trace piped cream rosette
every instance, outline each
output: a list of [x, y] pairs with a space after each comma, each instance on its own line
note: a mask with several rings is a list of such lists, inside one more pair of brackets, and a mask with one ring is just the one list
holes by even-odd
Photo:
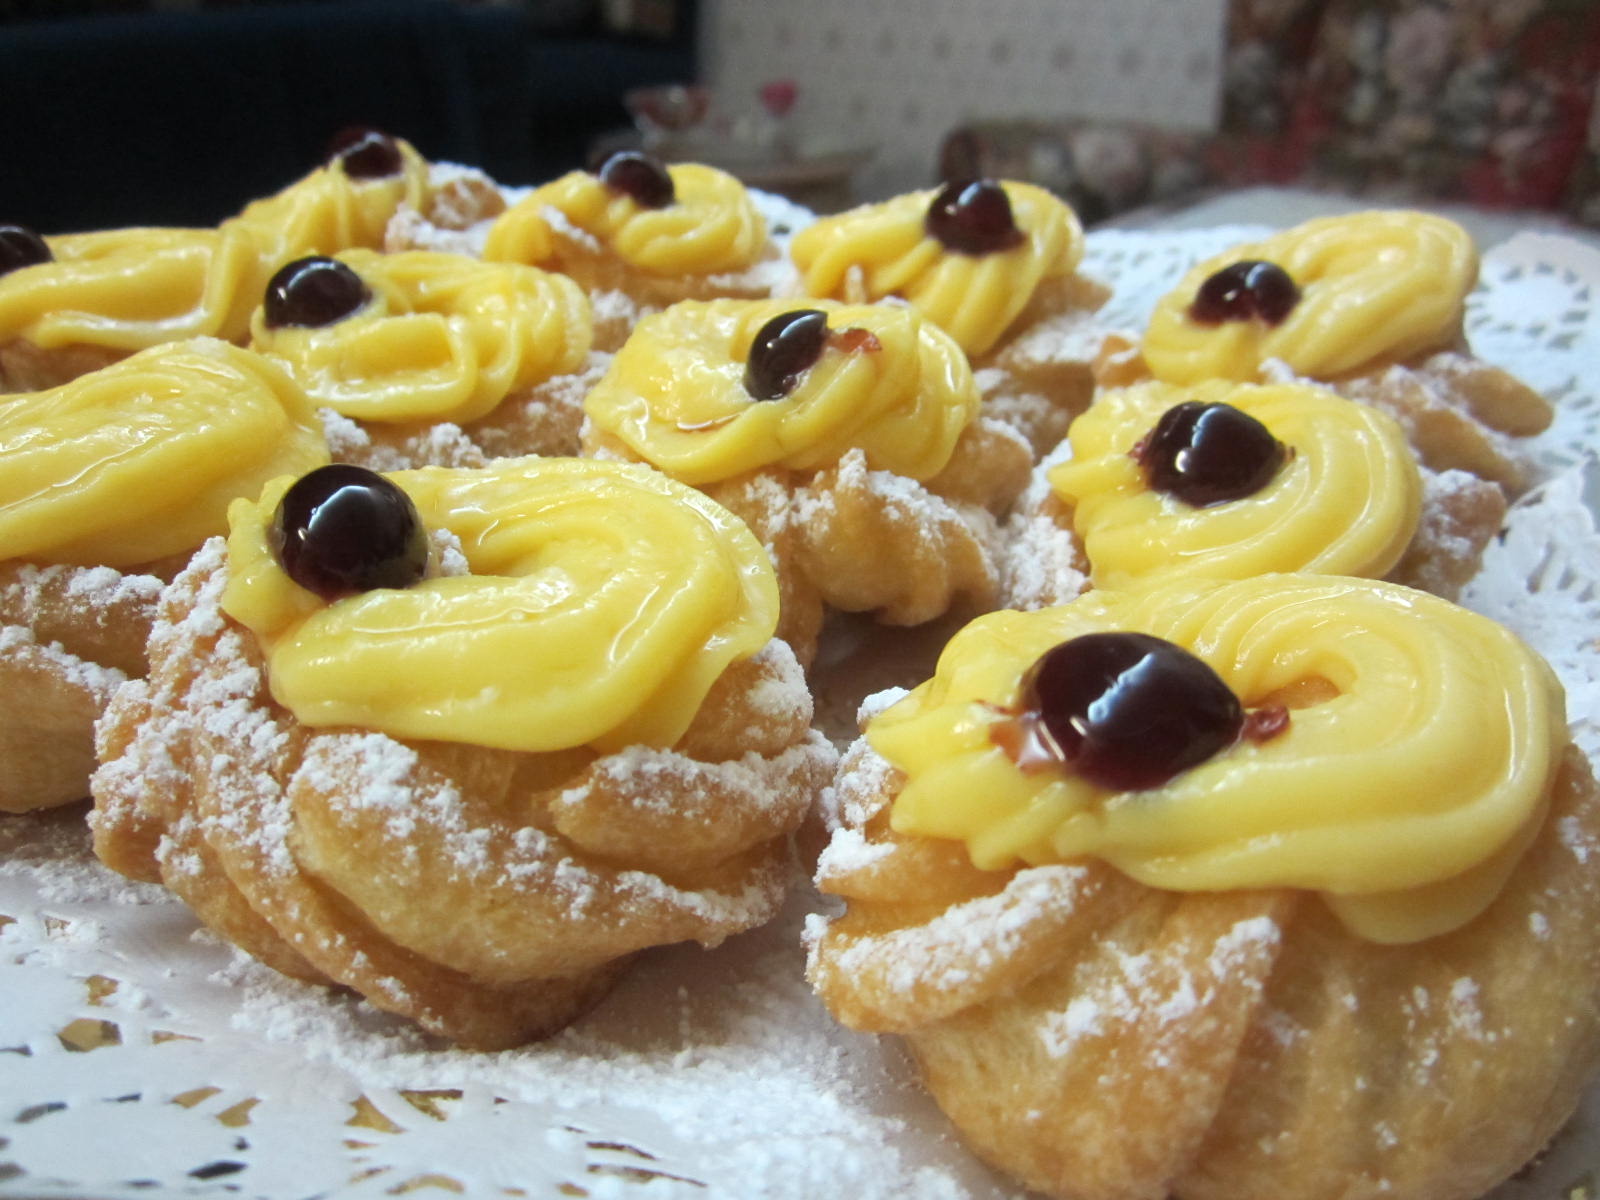
[[670, 746], [688, 727], [709, 687], [733, 661], [752, 655], [769, 641], [777, 620], [777, 592], [769, 561], [752, 535], [734, 517], [702, 495], [644, 467], [569, 459], [513, 460], [474, 472], [429, 468], [387, 476], [411, 498], [426, 529], [447, 530], [459, 541], [469, 573], [437, 576], [405, 589], [374, 589], [327, 604], [289, 579], [269, 550], [266, 529], [291, 479], [277, 479], [257, 501], [239, 501], [230, 512], [230, 580], [223, 610], [252, 630], [263, 648], [274, 697], [308, 727], [357, 726], [401, 737], [435, 739], [532, 752], [579, 747]]
[[[701, 486], [769, 467], [808, 472], [837, 462], [848, 449], [861, 449], [869, 467], [920, 480], [928, 480], [945, 468], [961, 434], [978, 412], [978, 394], [969, 366], [953, 341], [905, 306], [725, 300], [708, 302], [686, 301], [642, 320], [584, 404], [596, 429], [621, 441], [635, 456], [688, 483]], [[827, 314], [830, 336], [827, 346], [789, 395], [773, 400], [754, 400], [743, 383], [752, 343], [763, 326], [776, 316], [811, 306]]]
[[287, 471], [303, 472], [328, 460], [315, 412], [285, 373], [258, 355], [209, 338], [156, 347], [54, 389], [0, 397], [0, 559], [129, 567], [191, 550], [226, 527], [227, 505]]
[[483, 257], [491, 261], [519, 262], [565, 270], [565, 250], [547, 209], [559, 215], [557, 219], [596, 239], [604, 250], [633, 270], [659, 276], [702, 276], [741, 271], [755, 264], [766, 249], [766, 223], [738, 178], [712, 167], [693, 163], [667, 166], [675, 194], [671, 204], [651, 208], [587, 171], [573, 171], [533, 191], [497, 218], [488, 235]]
[[286, 471], [306, 471], [329, 459], [314, 412], [285, 375], [256, 355], [215, 340], [201, 339], [147, 350], [52, 389], [0, 397], [0, 707], [0, 811], [22, 811], [83, 800], [94, 763], [92, 730], [117, 684], [145, 672], [144, 650], [162, 583], [204, 539], [225, 529], [227, 504]]
[[391, 475], [433, 531], [435, 568], [416, 584], [322, 600], [290, 581], [268, 551], [264, 532], [283, 482], [235, 508], [229, 545], [209, 542], [167, 591], [151, 647], [151, 676], [121, 690], [102, 725], [93, 822], [97, 853], [118, 871], [171, 886], [211, 928], [287, 975], [354, 988], [375, 1005], [471, 1047], [505, 1047], [556, 1031], [597, 999], [638, 949], [688, 939], [711, 945], [774, 916], [792, 877], [789, 840], [837, 757], [810, 725], [811, 703], [794, 656], [772, 639], [777, 594], [763, 550], [737, 520], [702, 496], [640, 465], [524, 458], [475, 472], [434, 468]]
[[275, 195], [255, 201], [216, 228], [128, 228], [46, 238], [54, 260], [0, 275], [0, 346], [8, 385], [19, 390], [41, 388], [139, 349], [202, 335], [242, 343], [266, 283], [278, 266], [300, 255], [332, 253], [352, 247], [381, 247], [387, 223], [401, 204], [424, 205], [428, 188], [428, 165], [407, 143], [397, 142], [403, 168], [397, 174], [376, 178], [352, 178], [339, 163], [321, 167]]
[[[799, 300], [682, 302], [641, 321], [585, 401], [587, 450], [648, 462], [712, 495], [746, 520], [773, 552], [784, 593], [783, 635], [808, 660], [824, 603], [853, 611], [876, 611], [894, 623], [918, 623], [939, 615], [962, 596], [987, 606], [996, 588], [993, 514], [1017, 494], [1029, 471], [1026, 451], [977, 424], [978, 392], [969, 366], [955, 342], [909, 305], [853, 305]], [[756, 400], [744, 384], [753, 341], [769, 321], [804, 310], [825, 313], [828, 333], [818, 356], [779, 399]]]
[[[1254, 243], [1242, 244], [1194, 266], [1156, 306], [1142, 340], [1140, 361], [1156, 379], [1183, 385], [1213, 379], [1255, 381], [1288, 375], [1324, 383], [1396, 416], [1426, 465], [1435, 470], [1463, 469], [1514, 492], [1527, 485], [1528, 467], [1514, 440], [1541, 432], [1554, 417], [1550, 402], [1507, 372], [1473, 357], [1466, 346], [1463, 321], [1467, 298], [1478, 280], [1479, 258], [1471, 237], [1460, 225], [1436, 215], [1410, 210], [1379, 210], [1311, 220]], [[1221, 270], [1248, 261], [1280, 267], [1299, 294], [1281, 320], [1245, 315], [1217, 320], [1197, 318], [1193, 308], [1204, 283]], [[1124, 382], [1138, 373], [1118, 367], [1109, 381]]]
[[949, 250], [927, 230], [926, 219], [935, 190], [917, 191], [819, 220], [797, 233], [790, 248], [807, 295], [858, 302], [901, 296], [947, 332], [974, 358], [992, 349], [1031, 302], [1042, 283], [1074, 274], [1084, 249], [1082, 228], [1071, 208], [1043, 188], [1015, 181], [1003, 182], [1021, 240], [1012, 248], [976, 255]]
[[[1416, 533], [1424, 489], [1414, 455], [1398, 424], [1386, 414], [1321, 388], [1298, 384], [1238, 385], [1214, 381], [1185, 389], [1153, 382], [1104, 392], [1069, 428], [1070, 458], [1047, 470], [1050, 486], [1071, 512], [1071, 524], [1084, 548], [1096, 587], [1119, 588], [1164, 576], [1240, 579], [1263, 573], [1295, 571], [1382, 578], [1396, 566]], [[1227, 405], [1257, 420], [1284, 447], [1283, 462], [1259, 491], [1223, 502], [1198, 507], [1155, 488], [1135, 454], [1170, 408], [1185, 402]]]
[[[408, 251], [386, 254], [354, 249], [335, 256], [356, 273], [372, 295], [369, 301], [350, 315], [325, 326], [268, 326], [263, 308], [257, 308], [251, 324], [252, 348], [283, 363], [313, 402], [352, 419], [384, 425], [451, 422], [461, 424], [485, 417], [511, 396], [583, 366], [592, 343], [589, 302], [579, 287], [567, 278], [517, 264], [491, 264], [444, 252]], [[527, 447], [527, 452], [552, 450], [556, 447]]]
[[[950, 642], [934, 679], [869, 724], [867, 735], [874, 748], [907, 776], [891, 815], [898, 833], [963, 841], [980, 870], [1097, 857], [1150, 887], [1180, 892], [1293, 888], [1317, 891], [1351, 931], [1376, 942], [1412, 942], [1462, 926], [1490, 904], [1541, 821], [1567, 738], [1560, 685], [1547, 665], [1502, 626], [1433, 596], [1378, 581], [1270, 574], [1225, 584], [1173, 581], [1132, 592], [1095, 591], [1056, 609], [981, 617]], [[1160, 786], [1131, 792], [1110, 792], [1065, 769], [1022, 770], [991, 736], [996, 720], [1016, 707], [1022, 674], [1051, 647], [1082, 634], [1132, 630], [1165, 639], [1195, 654], [1211, 667], [1247, 709], [1287, 705], [1288, 728], [1263, 740], [1244, 739]]]

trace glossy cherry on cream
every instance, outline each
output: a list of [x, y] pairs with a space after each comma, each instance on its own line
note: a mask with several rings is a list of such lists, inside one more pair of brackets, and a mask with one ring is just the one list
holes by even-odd
[[653, 157], [640, 151], [619, 151], [607, 157], [595, 172], [601, 181], [610, 187], [629, 196], [642, 206], [648, 208], [664, 208], [675, 202], [675, 187], [666, 166]]
[[1130, 632], [1105, 632], [1084, 635], [1062, 642], [1041, 656], [1022, 678], [1019, 720], [1029, 725], [1032, 745], [1040, 746], [1067, 769], [1098, 786], [1116, 791], [1144, 790], [1160, 786], [1233, 744], [1244, 729], [1245, 715], [1240, 701], [1210, 666], [1183, 648], [1154, 636]]
[[1214, 325], [1232, 321], [1260, 320], [1269, 325], [1277, 325], [1287, 318], [1301, 297], [1300, 289], [1289, 274], [1280, 266], [1263, 260], [1242, 260], [1216, 271], [1202, 283], [1188, 310], [1190, 318], [1200, 324]]
[[404, 162], [398, 143], [389, 135], [369, 127], [356, 126], [343, 129], [331, 142], [325, 160], [330, 165], [339, 164], [352, 179], [376, 179], [398, 175], [403, 172]]
[[329, 601], [378, 588], [404, 588], [424, 578], [429, 547], [426, 532], [410, 498], [399, 487], [375, 472], [353, 465], [333, 464], [307, 473], [288, 489], [274, 514], [268, 530], [268, 547], [291, 580]]
[[264, 300], [264, 320], [269, 328], [289, 326], [317, 328], [332, 324], [353, 314], [371, 300], [371, 292], [357, 273], [345, 263], [323, 256], [309, 256], [288, 263], [276, 272], [267, 285]]
[[0, 275], [29, 266], [53, 261], [53, 254], [42, 236], [30, 228], [19, 224], [5, 223], [0, 225]]
[[981, 255], [1010, 249], [1022, 244], [1027, 239], [1016, 224], [1010, 201], [1002, 185], [993, 179], [948, 182], [936, 195], [930, 204], [925, 220], [926, 231], [950, 250], [971, 255]]
[[801, 309], [780, 314], [767, 321], [756, 334], [748, 355], [744, 383], [746, 390], [753, 399], [762, 401], [782, 399], [793, 391], [801, 375], [820, 358], [829, 337], [826, 313], [813, 309]]
[[1167, 409], [1149, 435], [1135, 449], [1134, 454], [1151, 488], [1197, 508], [1253, 496], [1270, 483], [1288, 457], [1287, 450], [1259, 420], [1228, 404], [1188, 401]]

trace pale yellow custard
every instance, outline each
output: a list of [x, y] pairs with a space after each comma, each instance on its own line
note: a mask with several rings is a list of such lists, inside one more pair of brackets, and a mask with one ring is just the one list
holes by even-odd
[[549, 213], [595, 239], [624, 263], [642, 272], [660, 276], [705, 275], [742, 271], [756, 264], [766, 249], [767, 225], [743, 184], [730, 174], [708, 166], [690, 163], [667, 166], [675, 196], [673, 202], [658, 208], [646, 206], [587, 171], [573, 171], [537, 189], [502, 214], [490, 228], [483, 258], [545, 266], [551, 262], [557, 244]]
[[[1154, 377], [1178, 384], [1217, 378], [1245, 381], [1257, 379], [1264, 362], [1278, 359], [1300, 376], [1331, 381], [1451, 347], [1460, 337], [1466, 297], [1476, 284], [1479, 262], [1471, 236], [1452, 220], [1420, 212], [1397, 209], [1315, 219], [1254, 243], [1237, 246], [1196, 266], [1157, 304], [1143, 341], [1143, 357]], [[1286, 316], [1276, 323], [1256, 317], [1210, 323], [1196, 319], [1189, 310], [1203, 283], [1219, 270], [1243, 261], [1263, 261], [1283, 268], [1301, 294]]]
[[312, 401], [352, 418], [380, 422], [425, 420], [466, 422], [488, 414], [510, 394], [579, 368], [592, 343], [592, 322], [587, 295], [570, 279], [523, 265], [485, 263], [459, 255], [422, 250], [383, 254], [358, 248], [336, 256], [359, 276], [372, 295], [366, 306], [324, 327], [268, 326], [263, 309], [257, 308], [251, 323], [251, 347], [285, 365]]
[[[1548, 787], [1566, 741], [1562, 690], [1549, 666], [1502, 626], [1430, 595], [1374, 580], [1273, 574], [1237, 582], [1172, 581], [1131, 592], [1091, 591], [1068, 605], [1029, 613], [999, 612], [980, 618], [950, 641], [934, 678], [871, 721], [866, 733], [871, 745], [907, 777], [892, 809], [892, 826], [903, 834], [962, 840], [981, 869], [1097, 857], [1150, 886], [1182, 892], [1290, 887], [1319, 891], [1348, 928], [1381, 943], [1414, 941], [1466, 923], [1492, 900], [1546, 809]], [[1081, 634], [1132, 630], [1168, 640], [1203, 659], [1248, 709], [1280, 702], [1290, 708], [1287, 728], [1263, 741], [1244, 738], [1158, 787], [1122, 793], [1100, 788], [1056, 763], [1025, 770], [993, 739], [997, 726], [1018, 710], [1023, 675], [1049, 648]]]
[[[698, 486], [773, 465], [802, 471], [834, 464], [848, 449], [861, 448], [870, 467], [917, 479], [928, 479], [946, 466], [959, 435], [978, 412], [979, 393], [964, 355], [950, 338], [905, 305], [841, 305], [821, 300], [685, 301], [642, 319], [584, 403], [592, 425], [622, 441], [634, 454], [681, 480]], [[820, 357], [800, 375], [791, 393], [774, 400], [754, 400], [743, 382], [753, 340], [769, 319], [808, 308], [826, 313], [829, 337]]]
[[20, 338], [45, 349], [88, 344], [126, 352], [189, 337], [211, 336], [242, 343], [268, 280], [281, 263], [302, 255], [333, 252], [356, 246], [381, 247], [386, 224], [401, 202], [420, 204], [425, 198], [428, 166], [412, 148], [399, 142], [404, 168], [399, 175], [374, 179], [353, 179], [338, 165], [322, 167], [273, 196], [255, 202], [216, 228], [130, 228], [45, 238], [55, 260], [0, 275], [0, 344]]
[[283, 372], [255, 354], [210, 338], [149, 349], [54, 389], [0, 397], [0, 559], [128, 567], [190, 550], [226, 528], [227, 505], [237, 496], [255, 494], [266, 481], [288, 472], [302, 473], [329, 461], [316, 413]]
[[776, 627], [778, 596], [771, 560], [749, 529], [712, 500], [644, 466], [581, 459], [504, 459], [482, 470], [427, 468], [388, 475], [413, 501], [425, 527], [457, 538], [470, 574], [435, 574], [408, 588], [371, 590], [327, 603], [289, 579], [268, 549], [268, 525], [292, 478], [275, 480], [256, 501], [241, 500], [230, 509], [229, 575], [222, 608], [254, 632], [266, 658], [272, 695], [307, 726], [356, 726], [404, 738], [431, 739], [527, 751], [589, 747], [606, 752], [635, 744], [670, 746], [684, 733], [712, 684], [729, 664], [763, 648]]
[[[1399, 424], [1386, 414], [1322, 388], [1298, 384], [1240, 385], [1216, 381], [1189, 387], [1151, 383], [1103, 392], [1069, 429], [1070, 458], [1047, 472], [1054, 493], [1070, 506], [1072, 525], [1083, 544], [1095, 586], [1119, 588], [1166, 575], [1228, 579], [1284, 571], [1383, 577], [1394, 567], [1417, 531], [1423, 489], [1419, 469]], [[1252, 495], [1199, 507], [1153, 488], [1135, 453], [1167, 411], [1182, 403], [1226, 404], [1259, 421], [1285, 449], [1284, 460], [1266, 484]]]
[[1021, 241], [1011, 248], [977, 255], [950, 250], [926, 229], [927, 213], [937, 191], [918, 191], [821, 219], [801, 230], [791, 243], [791, 256], [801, 272], [803, 289], [811, 296], [857, 301], [874, 301], [894, 296], [908, 300], [953, 337], [969, 355], [981, 355], [994, 346], [1031, 301], [1043, 281], [1072, 275], [1083, 256], [1083, 228], [1070, 207], [1045, 189], [1015, 181], [1002, 182]]

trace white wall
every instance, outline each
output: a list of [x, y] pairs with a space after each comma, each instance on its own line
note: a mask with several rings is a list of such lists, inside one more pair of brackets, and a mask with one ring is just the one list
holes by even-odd
[[947, 130], [965, 120], [984, 117], [1078, 117], [1147, 122], [1180, 129], [1212, 129], [1217, 117], [1225, 0], [703, 0], [703, 76], [729, 104], [754, 103], [761, 83], [790, 76], [801, 86], [794, 120], [809, 141], [875, 145], [879, 153], [861, 177], [861, 194], [869, 199], [928, 184], [933, 178], [940, 139]]

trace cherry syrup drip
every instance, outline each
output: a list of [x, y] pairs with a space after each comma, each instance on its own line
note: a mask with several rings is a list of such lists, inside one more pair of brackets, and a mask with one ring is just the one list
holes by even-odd
[[1290, 452], [1255, 418], [1228, 404], [1187, 401], [1167, 410], [1150, 433], [1132, 451], [1151, 488], [1198, 508], [1245, 498], [1267, 486], [1285, 462]]
[[335, 259], [321, 256], [310, 256], [289, 262], [274, 274], [265, 289], [264, 314], [266, 325], [272, 329], [287, 326], [321, 328], [352, 315], [371, 300], [371, 292], [357, 273], [347, 265]]
[[780, 314], [767, 321], [756, 334], [749, 352], [744, 379], [745, 389], [752, 398], [759, 401], [779, 400], [790, 394], [796, 386], [800, 376], [820, 358], [829, 338], [826, 313], [813, 309], [801, 309]]
[[403, 171], [404, 161], [398, 143], [389, 135], [369, 127], [356, 126], [343, 129], [331, 142], [325, 160], [328, 165], [341, 164], [348, 176], [354, 179], [377, 179], [398, 175]]
[[620, 151], [608, 156], [594, 173], [608, 186], [631, 197], [643, 207], [656, 209], [668, 207], [675, 202], [675, 189], [672, 179], [665, 166], [655, 158], [640, 151]]
[[0, 276], [28, 266], [53, 261], [53, 254], [44, 239], [32, 229], [22, 225], [6, 223], [0, 225]]
[[1227, 322], [1259, 319], [1270, 325], [1277, 325], [1287, 318], [1301, 297], [1300, 289], [1285, 270], [1273, 263], [1260, 260], [1242, 260], [1216, 271], [1202, 283], [1188, 310], [1190, 318], [1200, 324], [1215, 325]]
[[1027, 238], [1016, 225], [1009, 198], [1001, 185], [994, 180], [982, 179], [973, 181], [954, 181], [946, 184], [935, 196], [928, 209], [925, 221], [926, 231], [953, 252], [980, 255], [1011, 249], [1023, 243]]
[[[991, 737], [1024, 771], [1063, 766], [1098, 786], [1117, 792], [1156, 788], [1234, 744], [1247, 729], [1247, 717], [1238, 698], [1206, 663], [1177, 645], [1149, 635], [1127, 632], [1087, 634], [1056, 645], [1037, 660], [1022, 679], [1017, 712], [993, 725]], [[1268, 720], [1252, 733], [1258, 740], [1277, 735], [1287, 724], [1287, 713], [1275, 729]]]
[[268, 547], [292, 581], [328, 600], [380, 588], [405, 588], [423, 578], [429, 550], [425, 531], [410, 497], [392, 482], [365, 468], [335, 463], [309, 472], [287, 490], [268, 528]]

